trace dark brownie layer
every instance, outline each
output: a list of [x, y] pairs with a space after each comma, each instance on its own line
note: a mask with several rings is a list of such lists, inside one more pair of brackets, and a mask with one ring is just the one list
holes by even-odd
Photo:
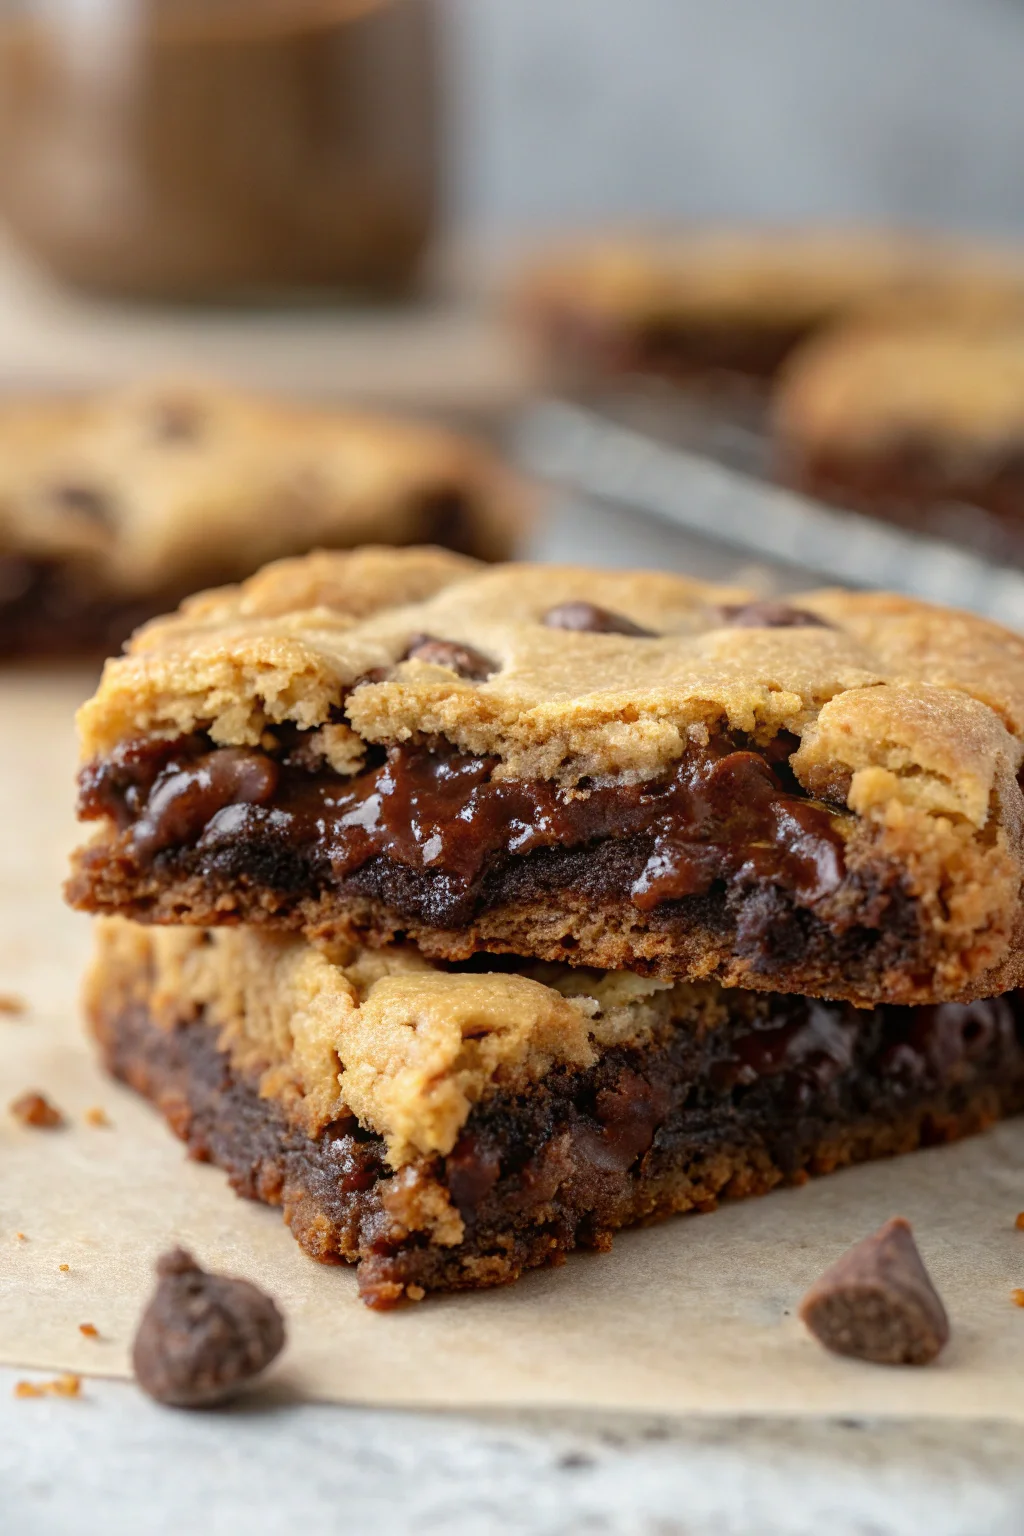
[[750, 324], [689, 320], [667, 316], [626, 323], [568, 310], [543, 315], [542, 326], [545, 347], [552, 369], [571, 386], [585, 389], [604, 377], [633, 374], [652, 375], [683, 383], [727, 384], [739, 380], [771, 380], [794, 348], [815, 328], [809, 323]]
[[1007, 444], [981, 460], [967, 453], [955, 466], [937, 444], [903, 441], [871, 453], [785, 454], [779, 464], [778, 478], [806, 494], [908, 526], [915, 530], [964, 542], [992, 557], [1024, 562], [1024, 443]]
[[845, 854], [855, 819], [806, 796], [787, 769], [790, 738], [779, 739], [772, 756], [725, 738], [688, 753], [669, 777], [651, 783], [593, 787], [585, 797], [565, 794], [549, 783], [495, 779], [494, 760], [421, 747], [392, 748], [352, 779], [339, 777], [310, 755], [310, 743], [298, 732], [275, 756], [249, 749], [214, 749], [201, 735], [170, 743], [135, 743], [83, 771], [80, 815], [112, 822], [112, 834], [79, 854], [68, 895], [80, 907], [158, 921], [271, 923], [379, 943], [409, 935], [431, 953], [456, 960], [481, 949], [677, 975], [689, 972], [778, 990], [874, 997], [895, 995], [891, 975], [925, 976], [938, 958], [939, 935], [922, 931], [917, 905], [903, 887], [901, 873], [875, 860], [849, 865]]
[[57, 562], [0, 554], [0, 657], [88, 655], [104, 656], [118, 651], [134, 629], [157, 614], [177, 604], [188, 593], [182, 588], [126, 598], [94, 590], [71, 567]]
[[[289, 1126], [282, 1109], [234, 1071], [213, 1027], [200, 1020], [161, 1028], [113, 986], [91, 1020], [109, 1070], [155, 1101], [194, 1157], [221, 1165], [238, 1193], [281, 1207], [301, 1246], [317, 1260], [358, 1262], [360, 1292], [372, 1307], [386, 1307], [428, 1291], [485, 1287], [513, 1280], [527, 1268], [555, 1262], [576, 1245], [607, 1249], [615, 1229], [791, 1183], [849, 1164], [967, 1135], [1024, 1106], [1024, 1006], [1020, 994], [968, 1005], [865, 1011], [798, 998], [734, 993], [728, 1022], [710, 1031], [670, 1024], [643, 1045], [608, 1049], [592, 1069], [555, 1068], [529, 1092], [497, 1094], [474, 1108], [449, 1157], [419, 1160], [396, 1173], [385, 1162], [383, 1142], [350, 1120], [333, 1124], [315, 1141]], [[415, 1228], [414, 1216], [432, 1190], [448, 1196], [465, 1224], [462, 1242], [443, 1247]]]

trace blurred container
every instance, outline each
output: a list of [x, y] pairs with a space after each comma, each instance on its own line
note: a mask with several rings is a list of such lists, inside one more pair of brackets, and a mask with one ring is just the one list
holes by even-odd
[[431, 0], [0, 0], [0, 213], [23, 245], [56, 274], [88, 287], [139, 297], [214, 298], [326, 288], [382, 295], [409, 288], [435, 223], [439, 164], [438, 22]]

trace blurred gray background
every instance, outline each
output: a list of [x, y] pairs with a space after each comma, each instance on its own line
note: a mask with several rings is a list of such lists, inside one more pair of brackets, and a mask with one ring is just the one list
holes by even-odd
[[1024, 0], [441, 0], [449, 12], [457, 106], [452, 143], [452, 211], [458, 225], [493, 234], [648, 217], [883, 219], [1024, 233]]

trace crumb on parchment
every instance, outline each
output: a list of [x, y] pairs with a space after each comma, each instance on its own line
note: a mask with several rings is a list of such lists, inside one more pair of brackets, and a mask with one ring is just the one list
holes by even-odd
[[11, 1017], [22, 1017], [27, 1011], [27, 1002], [17, 994], [0, 992], [0, 1015]]
[[14, 1388], [14, 1396], [18, 1398], [39, 1398], [47, 1396], [76, 1397], [81, 1396], [81, 1379], [78, 1375], [64, 1374], [52, 1380], [42, 1382], [18, 1381]]
[[11, 1114], [25, 1126], [44, 1129], [55, 1129], [65, 1125], [65, 1116], [43, 1094], [35, 1090], [28, 1090], [12, 1101], [9, 1107]]
[[86, 1110], [83, 1117], [85, 1123], [92, 1127], [99, 1128], [109, 1128], [112, 1123], [105, 1110], [99, 1106], [93, 1106]]
[[79, 1332], [85, 1337], [97, 1340], [100, 1336], [99, 1331], [94, 1324], [86, 1322], [79, 1324]]
[[1019, 1307], [1024, 1307], [1024, 1288], [1015, 1288], [1011, 1293], [1011, 1298], [1015, 1305]]

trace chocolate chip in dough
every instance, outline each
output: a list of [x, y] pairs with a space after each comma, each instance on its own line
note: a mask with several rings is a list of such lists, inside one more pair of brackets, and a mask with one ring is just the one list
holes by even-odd
[[726, 624], [732, 627], [768, 628], [833, 627], [816, 614], [779, 601], [763, 600], [740, 605], [724, 605], [718, 610]]
[[209, 1407], [227, 1400], [271, 1363], [285, 1343], [285, 1323], [274, 1301], [248, 1281], [205, 1272], [186, 1251], [179, 1248], [161, 1257], [157, 1263], [158, 1285], [143, 1315], [133, 1345], [133, 1367], [138, 1384], [149, 1396], [164, 1404], [189, 1408]]
[[908, 1222], [897, 1216], [846, 1252], [809, 1290], [800, 1306], [800, 1317], [820, 1343], [834, 1352], [877, 1363], [923, 1365], [934, 1359], [949, 1340], [949, 1325], [945, 1309], [923, 1263]]
[[403, 659], [413, 660], [450, 669], [466, 680], [483, 682], [497, 670], [496, 665], [478, 651], [468, 646], [423, 634], [413, 637]]
[[61, 509], [104, 527], [111, 527], [114, 521], [113, 510], [110, 498], [103, 490], [89, 484], [68, 482], [55, 485], [50, 493], [53, 502]]
[[152, 420], [154, 435], [158, 440], [169, 443], [182, 444], [195, 442], [202, 437], [205, 421], [204, 409], [198, 402], [184, 397], [168, 397], [155, 403]]
[[547, 611], [542, 621], [546, 627], [581, 632], [624, 635], [634, 637], [655, 638], [655, 632], [642, 627], [625, 616], [583, 600], [562, 603]]

